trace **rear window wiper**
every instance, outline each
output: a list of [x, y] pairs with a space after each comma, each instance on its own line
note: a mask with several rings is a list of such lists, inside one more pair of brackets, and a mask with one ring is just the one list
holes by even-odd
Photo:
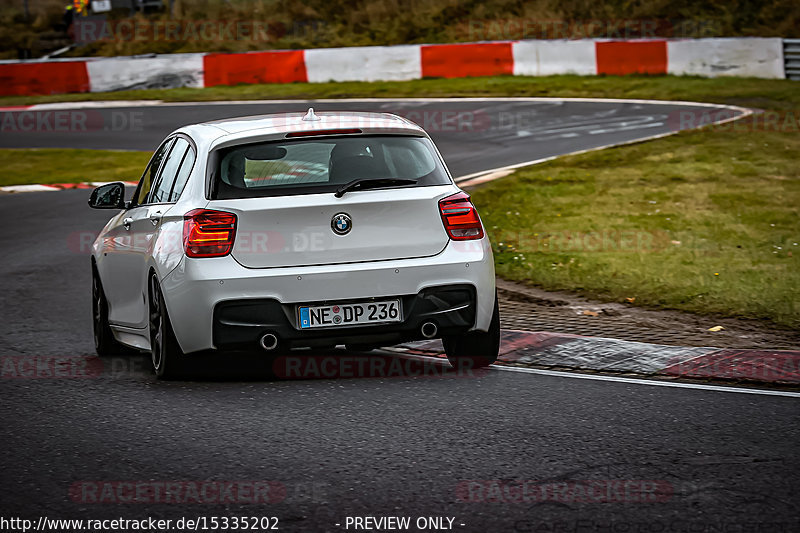
[[414, 179], [386, 178], [368, 178], [364, 179], [356, 179], [340, 187], [335, 193], [335, 197], [340, 198], [347, 192], [355, 190], [361, 190], [373, 188], [378, 188], [386, 186], [401, 185], [411, 185], [416, 184], [418, 180]]

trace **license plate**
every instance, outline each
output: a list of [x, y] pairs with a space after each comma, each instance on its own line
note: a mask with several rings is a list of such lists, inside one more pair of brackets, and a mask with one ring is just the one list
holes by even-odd
[[330, 305], [326, 306], [298, 307], [300, 329], [322, 327], [336, 327], [378, 323], [402, 322], [402, 315], [400, 301], [396, 299], [376, 302]]

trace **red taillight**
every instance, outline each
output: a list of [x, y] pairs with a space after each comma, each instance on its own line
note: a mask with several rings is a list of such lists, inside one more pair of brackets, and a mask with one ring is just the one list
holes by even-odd
[[449, 236], [454, 240], [471, 240], [483, 238], [484, 234], [483, 228], [479, 217], [477, 211], [471, 201], [469, 195], [463, 192], [460, 192], [440, 200], [439, 205], [440, 213], [446, 230]]
[[236, 232], [236, 215], [231, 213], [219, 211], [202, 209], [196, 209], [184, 214], [184, 227], [183, 236], [185, 253], [189, 257], [218, 257], [227, 255], [232, 250]]

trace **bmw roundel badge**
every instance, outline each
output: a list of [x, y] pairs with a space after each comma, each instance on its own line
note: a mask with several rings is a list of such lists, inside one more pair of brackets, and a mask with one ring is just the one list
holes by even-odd
[[345, 235], [351, 231], [352, 227], [352, 222], [351, 218], [348, 214], [344, 213], [339, 213], [334, 215], [331, 221], [331, 227], [334, 232], [339, 235]]

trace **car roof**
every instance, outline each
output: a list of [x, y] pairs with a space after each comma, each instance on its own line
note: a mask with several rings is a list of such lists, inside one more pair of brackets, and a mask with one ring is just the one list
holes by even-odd
[[406, 119], [390, 113], [358, 112], [345, 111], [331, 112], [315, 112], [311, 107], [306, 113], [286, 113], [239, 117], [205, 122], [199, 125], [217, 128], [226, 134], [236, 134], [258, 130], [258, 134], [270, 134], [309, 131], [315, 131], [345, 129], [360, 129], [364, 133], [375, 131], [398, 130], [406, 130], [411, 134], [425, 134], [421, 127]]

